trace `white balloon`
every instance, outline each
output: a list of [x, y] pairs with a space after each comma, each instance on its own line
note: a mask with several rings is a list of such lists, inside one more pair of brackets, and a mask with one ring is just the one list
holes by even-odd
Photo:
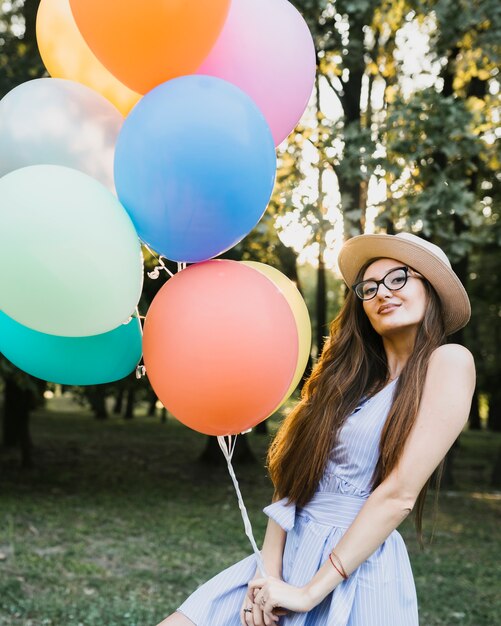
[[123, 116], [105, 97], [85, 86], [73, 81], [55, 78], [42, 78], [25, 82], [8, 93], [0, 102], [0, 176], [26, 166], [42, 164], [62, 165], [79, 170], [93, 177], [114, 192], [113, 164], [116, 139], [123, 123]]

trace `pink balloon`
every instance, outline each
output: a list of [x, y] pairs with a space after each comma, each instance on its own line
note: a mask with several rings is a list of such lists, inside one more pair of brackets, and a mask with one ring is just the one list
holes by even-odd
[[313, 88], [316, 69], [316, 57], [312, 37], [306, 22], [294, 6], [286, 0], [232, 0], [230, 11], [225, 25], [214, 47], [197, 72], [222, 78], [236, 85], [253, 98], [263, 113], [272, 131], [276, 146], [282, 142], [295, 127], [305, 110]]

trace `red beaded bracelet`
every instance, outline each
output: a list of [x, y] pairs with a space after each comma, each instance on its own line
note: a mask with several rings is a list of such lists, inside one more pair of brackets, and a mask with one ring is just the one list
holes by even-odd
[[[345, 581], [346, 579], [347, 581], [348, 576], [345, 571], [339, 558], [333, 551], [329, 555], [329, 559], [334, 568], [335, 568]], [[333, 555], [335, 556], [339, 563], [340, 567], [341, 568], [337, 567], [333, 560]]]

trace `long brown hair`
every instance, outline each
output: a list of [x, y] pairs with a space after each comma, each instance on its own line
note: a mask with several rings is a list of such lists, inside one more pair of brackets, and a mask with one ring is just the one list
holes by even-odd
[[[335, 445], [341, 427], [363, 397], [368, 397], [382, 389], [388, 380], [388, 365], [381, 337], [372, 327], [360, 301], [350, 289], [339, 315], [331, 323], [329, 336], [318, 361], [303, 388], [300, 400], [281, 425], [268, 453], [268, 468], [278, 498], [286, 498], [303, 508], [311, 499], [324, 473], [330, 453]], [[430, 356], [436, 348], [446, 342], [443, 319], [438, 295], [428, 281], [423, 279], [427, 300], [425, 314], [417, 333], [413, 351], [399, 376], [392, 405], [382, 431], [380, 442], [380, 454], [372, 480], [372, 489], [381, 483], [397, 464], [417, 415]], [[416, 530], [421, 543], [422, 516], [428, 481], [420, 492], [414, 510]], [[356, 280], [360, 280], [372, 259], [361, 268]], [[437, 471], [440, 482], [442, 463]]]

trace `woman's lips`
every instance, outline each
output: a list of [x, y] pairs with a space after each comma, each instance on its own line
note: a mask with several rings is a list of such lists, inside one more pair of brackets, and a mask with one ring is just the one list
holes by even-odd
[[388, 304], [381, 306], [378, 310], [378, 314], [383, 314], [388, 313], [394, 310], [400, 306], [401, 305], [394, 304], [388, 305], [390, 304]]

